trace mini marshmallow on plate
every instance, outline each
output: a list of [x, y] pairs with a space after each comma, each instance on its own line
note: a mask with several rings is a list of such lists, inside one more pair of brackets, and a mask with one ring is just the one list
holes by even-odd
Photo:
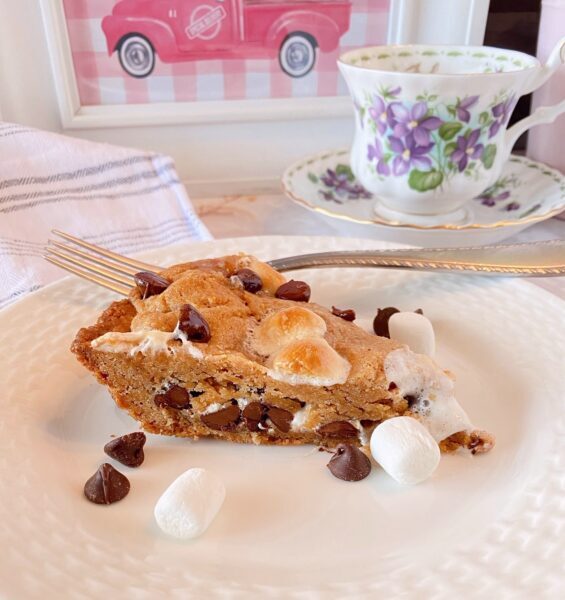
[[425, 427], [414, 418], [402, 416], [386, 420], [373, 431], [370, 442], [371, 454], [384, 470], [399, 483], [412, 485], [423, 481], [432, 475], [440, 462], [440, 450], [437, 443]]
[[431, 322], [424, 315], [413, 312], [399, 312], [391, 315], [388, 324], [391, 339], [407, 345], [414, 353], [423, 354], [433, 357], [435, 353], [435, 334]]
[[212, 522], [222, 505], [225, 497], [225, 488], [223, 484], [216, 476], [201, 468], [192, 468], [180, 475], [164, 492], [156, 504], [154, 511], [156, 521], [162, 531], [171, 536], [182, 539], [189, 539], [194, 538], [202, 534]]

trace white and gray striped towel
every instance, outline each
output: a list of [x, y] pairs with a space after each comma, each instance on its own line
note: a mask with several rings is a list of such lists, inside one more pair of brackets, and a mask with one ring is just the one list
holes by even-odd
[[121, 253], [128, 254], [181, 241], [211, 240], [211, 235], [196, 214], [176, 171], [172, 159], [167, 156], [81, 140], [12, 124], [0, 122], [0, 275], [1, 279], [0, 308], [64, 275], [63, 271], [47, 263], [42, 257], [42, 251], [51, 229], [57, 228]]

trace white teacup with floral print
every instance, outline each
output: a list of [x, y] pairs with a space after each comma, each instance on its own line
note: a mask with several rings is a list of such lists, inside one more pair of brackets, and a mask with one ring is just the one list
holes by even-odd
[[356, 113], [356, 129], [351, 155], [351, 169], [364, 187], [375, 194], [385, 207], [401, 213], [417, 215], [441, 215], [455, 210], [496, 182], [518, 136], [534, 124], [551, 122], [565, 110], [565, 100], [556, 106], [539, 108], [530, 116], [507, 129], [509, 119], [519, 97], [536, 89], [546, 81], [562, 62], [562, 51], [565, 47], [565, 37], [553, 51], [546, 65], [541, 65], [536, 58], [519, 52], [488, 47], [411, 45], [372, 47], [350, 51], [340, 57], [338, 64], [350, 90]]

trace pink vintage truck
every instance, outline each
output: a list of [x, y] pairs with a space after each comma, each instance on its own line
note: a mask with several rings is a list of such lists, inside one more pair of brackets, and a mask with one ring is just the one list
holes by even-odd
[[316, 60], [316, 49], [325, 52], [335, 50], [340, 38], [349, 28], [352, 0], [121, 0], [113, 7], [112, 14], [103, 18], [102, 27], [106, 38], [109, 55], [117, 51], [122, 68], [130, 75], [138, 78], [147, 77], [154, 68], [156, 54], [164, 63], [192, 60], [241, 58], [278, 58], [283, 71], [293, 77], [302, 77], [312, 69]]

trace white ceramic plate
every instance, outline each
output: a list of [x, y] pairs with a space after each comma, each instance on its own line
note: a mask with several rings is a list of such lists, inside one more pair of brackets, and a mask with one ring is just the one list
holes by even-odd
[[524, 157], [511, 156], [496, 183], [478, 197], [467, 202], [455, 217], [450, 215], [439, 220], [429, 217], [411, 217], [391, 216], [391, 212], [382, 207], [375, 196], [367, 192], [355, 179], [349, 167], [349, 151], [343, 149], [324, 152], [301, 159], [287, 169], [282, 178], [282, 185], [286, 195], [297, 203], [309, 209], [332, 218], [370, 226], [375, 237], [414, 245], [431, 246], [449, 246], [480, 245], [499, 242], [536, 223], [556, 215], [565, 209], [565, 177], [556, 170]]
[[[416, 487], [400, 487], [376, 466], [367, 480], [349, 484], [333, 478], [325, 466], [330, 456], [307, 447], [283, 448], [242, 446], [206, 441], [193, 442], [149, 436], [145, 462], [138, 470], [119, 466], [132, 482], [129, 496], [112, 506], [91, 505], [81, 494], [84, 482], [106, 458], [101, 448], [112, 436], [136, 430], [136, 423], [115, 407], [108, 394], [76, 361], [68, 349], [78, 327], [89, 324], [113, 295], [77, 279], [66, 279], [28, 297], [0, 313], [2, 393], [0, 399], [0, 595], [9, 598], [273, 598], [350, 598], [557, 597], [563, 585], [563, 475], [565, 412], [563, 401], [564, 303], [534, 286], [523, 282], [467, 276], [371, 270], [331, 269], [299, 273], [312, 284], [314, 301], [357, 309], [360, 324], [368, 328], [377, 307], [423, 308], [436, 327], [439, 363], [456, 373], [458, 396], [475, 423], [497, 435], [497, 448], [485, 457], [445, 456], [433, 478]], [[153, 506], [164, 489], [181, 471], [195, 466], [211, 469], [223, 479], [228, 492], [224, 507], [208, 531], [198, 540], [183, 543], [166, 537], [153, 523]], [[267, 259], [307, 251], [375, 247], [371, 241], [326, 238], [276, 237], [219, 241], [167, 249], [144, 256], [164, 264], [182, 260], [245, 250]]]

